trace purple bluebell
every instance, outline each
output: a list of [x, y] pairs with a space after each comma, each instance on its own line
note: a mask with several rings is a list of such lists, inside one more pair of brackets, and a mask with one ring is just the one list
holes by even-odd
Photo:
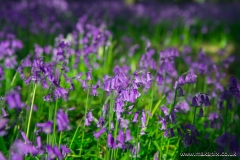
[[138, 74], [139, 73], [134, 73], [134, 80], [136, 84], [138, 84], [142, 83], [142, 82]]
[[8, 115], [5, 109], [6, 108], [2, 108], [2, 117], [7, 117]]
[[102, 127], [104, 128], [102, 128], [97, 132], [94, 133], [94, 136], [97, 140], [106, 130], [106, 128]]
[[26, 144], [30, 144], [31, 143], [24, 132], [23, 131], [19, 131], [21, 132], [21, 135], [24, 140]]
[[86, 73], [86, 80], [92, 80], [92, 73], [90, 71]]
[[240, 92], [238, 88], [238, 83], [236, 78], [232, 76], [230, 78], [229, 85], [228, 89], [230, 94], [235, 95], [235, 94]]
[[93, 120], [93, 118], [92, 111], [89, 111], [85, 120], [85, 126], [90, 126], [90, 124]]
[[6, 135], [6, 126], [8, 122], [8, 120], [9, 119], [5, 118], [0, 117], [0, 136], [2, 136]]
[[42, 147], [42, 143], [41, 138], [42, 137], [38, 136], [36, 137], [37, 147], [39, 149], [43, 148]]
[[126, 132], [126, 137], [125, 142], [131, 141], [132, 139], [131, 133], [129, 129], [127, 129]]
[[0, 153], [0, 160], [6, 160], [6, 159], [2, 153], [1, 151]]
[[120, 126], [123, 128], [128, 128], [129, 121], [126, 119], [121, 118], [120, 121]]
[[9, 108], [12, 109], [17, 109], [17, 108], [21, 109], [25, 106], [23, 102], [21, 101], [21, 97], [19, 93], [17, 91], [13, 91], [9, 93], [8, 95], [7, 93], [6, 100], [7, 103]]
[[105, 123], [104, 118], [102, 117], [100, 117], [97, 123], [96, 123], [98, 128], [103, 127]]
[[183, 86], [185, 83], [184, 76], [181, 76], [179, 77], [177, 83], [178, 81], [178, 85]]
[[60, 146], [61, 150], [61, 153], [64, 158], [68, 155], [67, 154], [71, 152], [69, 148], [66, 147], [66, 145], [62, 145]]
[[63, 109], [59, 109], [57, 113], [56, 122], [58, 127], [58, 131], [70, 130], [71, 128], [69, 125], [69, 123], [68, 114], [63, 111]]
[[169, 136], [169, 132], [167, 128], [164, 133], [164, 136], [165, 138]]
[[30, 144], [26, 144], [23, 142], [19, 140], [16, 140], [12, 146], [11, 145], [11, 149], [10, 149], [12, 154], [17, 154], [14, 156], [21, 157], [22, 157], [27, 154], [32, 154], [30, 155], [36, 156], [38, 153], [38, 151], [36, 147]]
[[134, 117], [132, 121], [133, 122], [137, 123], [138, 122], [138, 118], [139, 112], [137, 111], [134, 115]]
[[119, 148], [123, 148], [125, 141], [124, 133], [122, 129], [120, 129], [117, 136], [118, 143], [119, 141], [118, 146]]
[[225, 151], [230, 152], [234, 152], [238, 155], [240, 155], [240, 149], [238, 141], [236, 136], [232, 135], [228, 132], [225, 133], [217, 138], [216, 141], [217, 145], [221, 148], [222, 148], [222, 152], [225, 148]]
[[163, 83], [163, 75], [159, 74], [158, 74], [156, 78], [156, 81], [158, 85], [162, 85]]
[[154, 155], [153, 160], [159, 160], [159, 152], [156, 152]]
[[111, 81], [111, 79], [109, 79], [105, 81], [104, 84], [104, 90], [108, 92], [110, 91]]
[[187, 73], [185, 78], [185, 82], [191, 84], [196, 83], [196, 80], [197, 76], [192, 72], [194, 71], [191, 71]]
[[152, 79], [149, 71], [148, 73], [147, 71], [146, 76], [146, 82], [150, 82]]
[[163, 106], [160, 108], [162, 112], [163, 112], [165, 116], [169, 115], [169, 109], [165, 106]]
[[63, 97], [67, 95], [68, 93], [69, 92], [65, 89], [61, 87], [56, 87], [54, 92], [54, 96], [57, 98]]
[[161, 129], [162, 130], [166, 130], [166, 124], [167, 126], [166, 121], [164, 118], [160, 117], [160, 123], [162, 124]]
[[47, 95], [43, 97], [43, 100], [47, 102], [51, 102], [52, 100], [52, 95], [51, 94], [47, 94]]
[[115, 149], [116, 147], [116, 143], [113, 136], [112, 135], [110, 131], [107, 136], [107, 146], [111, 149]]
[[196, 107], [200, 106], [200, 104], [197, 96], [194, 96], [192, 100], [192, 102], [191, 106], [195, 106]]
[[50, 121], [48, 121], [44, 123], [38, 123], [35, 125], [41, 129], [39, 130], [45, 133], [48, 134], [52, 133], [52, 128], [53, 130], [52, 126], [53, 128], [53, 123]]
[[52, 147], [49, 145], [47, 145], [46, 148], [46, 150], [48, 154], [48, 160], [54, 160], [58, 157], [57, 156], [54, 151]]

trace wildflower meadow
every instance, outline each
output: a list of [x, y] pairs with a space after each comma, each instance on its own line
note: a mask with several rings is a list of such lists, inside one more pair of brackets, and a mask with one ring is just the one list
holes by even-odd
[[240, 3], [163, 3], [156, 1], [130, 1], [118, 0], [114, 1], [108, 0], [101, 1], [91, 0], [87, 1], [65, 0], [12, 0], [0, 2], [0, 160], [139, 160], [224, 159], [240, 159], [240, 46]]

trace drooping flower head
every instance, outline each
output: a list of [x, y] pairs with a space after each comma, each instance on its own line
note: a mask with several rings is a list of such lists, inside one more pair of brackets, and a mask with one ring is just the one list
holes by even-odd
[[69, 125], [69, 123], [68, 114], [63, 111], [63, 109], [59, 109], [57, 113], [56, 122], [58, 127], [58, 131], [70, 130], [71, 128]]

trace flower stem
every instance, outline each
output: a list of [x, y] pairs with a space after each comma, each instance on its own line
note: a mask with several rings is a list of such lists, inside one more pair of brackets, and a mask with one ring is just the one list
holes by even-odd
[[59, 142], [58, 146], [60, 147], [62, 138], [62, 130], [60, 133]]
[[53, 146], [56, 142], [56, 120], [58, 105], [58, 100], [57, 98], [55, 105], [54, 116], [53, 123], [54, 121], [53, 131], [53, 135], [54, 141], [52, 141]]
[[11, 82], [10, 86], [13, 86], [13, 82], [14, 83], [18, 72], [17, 71], [14, 75], [14, 76]]
[[73, 137], [70, 144], [69, 149], [71, 149], [73, 142], [74, 141], [77, 134], [79, 128], [82, 120], [81, 120], [78, 125], [77, 129], [76, 129]]
[[33, 106], [34, 101], [36, 92], [37, 85], [35, 82], [33, 93], [33, 97], [32, 98], [30, 112], [28, 122], [26, 135], [28, 139], [29, 136], [30, 124], [32, 116]]
[[6, 153], [7, 152], [7, 148], [4, 140], [3, 137], [0, 137], [0, 144], [1, 148], [0, 146], [1, 150], [2, 151], [4, 152], [2, 153]]
[[[85, 107], [85, 119], [87, 115], [88, 105], [88, 101], [89, 97], [90, 87], [88, 87], [87, 97]], [[83, 127], [83, 131], [81, 143], [80, 152], [80, 158], [82, 154], [83, 141], [84, 139], [85, 128], [85, 124]]]

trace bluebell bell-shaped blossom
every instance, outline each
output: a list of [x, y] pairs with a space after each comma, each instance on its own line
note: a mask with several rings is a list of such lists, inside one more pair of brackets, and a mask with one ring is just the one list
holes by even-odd
[[137, 123], [138, 122], [138, 118], [139, 112], [137, 111], [134, 115], [134, 117], [132, 121], [133, 122]]
[[116, 147], [116, 143], [113, 136], [112, 135], [110, 131], [107, 136], [107, 146], [111, 149], [115, 149]]
[[165, 106], [163, 106], [160, 108], [162, 112], [163, 112], [165, 116], [169, 115], [169, 109]]
[[118, 144], [117, 146], [120, 148], [123, 148], [125, 141], [124, 133], [122, 129], [120, 129], [117, 136]]
[[8, 115], [8, 114], [5, 109], [6, 108], [2, 108], [2, 117], [7, 117]]
[[54, 95], [57, 99], [58, 98], [66, 96], [68, 93], [69, 92], [65, 89], [60, 87], [56, 87], [58, 88], [55, 88]]
[[[27, 144], [19, 140], [16, 140], [13, 145], [12, 145], [10, 149], [11, 151], [11, 156], [9, 157], [12, 157], [12, 156], [21, 158], [27, 154], [32, 154], [30, 155], [36, 156], [38, 153], [38, 151], [36, 147], [28, 143]], [[13, 158], [9, 158], [11, 159]]]
[[120, 124], [121, 128], [128, 128], [129, 121], [126, 119], [121, 118], [120, 120]]
[[70, 149], [65, 146], [67, 145], [62, 145], [60, 146], [61, 150], [61, 153], [64, 158], [66, 157], [69, 152], [70, 154]]
[[54, 124], [50, 121], [48, 121], [44, 123], [37, 123], [36, 126], [40, 128], [40, 131], [45, 133], [48, 134], [52, 133], [53, 125]]
[[104, 128], [102, 128], [97, 132], [94, 133], [94, 136], [97, 140], [105, 131], [106, 133], [106, 128], [102, 127]]
[[1, 151], [0, 154], [0, 159], [2, 160], [6, 160], [6, 159], [2, 153]]
[[149, 71], [148, 73], [147, 71], [146, 76], [146, 82], [148, 82], [152, 81], [152, 79]]
[[159, 117], [159, 123], [162, 124], [161, 129], [162, 130], [166, 130], [166, 119], [161, 117]]
[[197, 96], [194, 96], [192, 100], [192, 102], [191, 106], [195, 106], [196, 107], [200, 106], [200, 104]]
[[97, 127], [99, 128], [104, 126], [105, 122], [103, 117], [100, 117], [97, 123]]
[[41, 137], [39, 136], [36, 137], [37, 149], [41, 150], [40, 149], [42, 148], [42, 144]]
[[139, 153], [140, 151], [140, 142], [138, 142], [137, 146], [133, 146], [130, 148], [131, 156], [134, 157], [140, 157]]
[[69, 125], [69, 121], [67, 113], [63, 113], [65, 112], [61, 109], [59, 109], [57, 113], [56, 122], [58, 127], [58, 131], [70, 130], [71, 128]]
[[48, 154], [48, 160], [55, 160], [57, 158], [60, 160], [64, 159], [63, 158], [58, 148], [57, 147], [56, 145], [53, 149], [50, 145], [47, 145], [46, 148], [46, 150]]
[[8, 122], [8, 120], [9, 119], [5, 118], [0, 117], [0, 136], [2, 136], [6, 135], [6, 126]]
[[230, 76], [230, 79], [228, 89], [230, 94], [235, 95], [235, 94], [240, 92], [238, 87], [238, 83], [236, 78], [232, 76], [231, 78]]
[[134, 73], [134, 80], [136, 84], [141, 84], [142, 82], [138, 74], [139, 73]]
[[218, 151], [219, 150], [221, 152], [225, 151], [229, 152], [233, 152], [237, 154], [239, 157], [240, 153], [240, 149], [238, 141], [236, 136], [231, 135], [229, 132], [227, 132], [217, 138], [216, 141], [216, 142], [219, 147]]
[[185, 82], [191, 84], [196, 83], [196, 80], [197, 76], [192, 72], [194, 71], [191, 71], [187, 73], [185, 78]]
[[164, 80], [163, 79], [163, 75], [159, 74], [157, 74], [156, 79], [156, 81], [158, 85], [162, 85]]
[[178, 81], [178, 85], [182, 86], [186, 83], [185, 82], [184, 76], [181, 76], [179, 77], [177, 83]]
[[126, 137], [125, 142], [131, 141], [132, 139], [131, 133], [129, 129], [127, 129], [126, 132]]
[[25, 106], [23, 102], [21, 101], [21, 97], [19, 93], [16, 91], [11, 91], [11, 92], [7, 94], [6, 98], [6, 102], [7, 102], [9, 108], [12, 109], [17, 109], [17, 108], [21, 109]]

